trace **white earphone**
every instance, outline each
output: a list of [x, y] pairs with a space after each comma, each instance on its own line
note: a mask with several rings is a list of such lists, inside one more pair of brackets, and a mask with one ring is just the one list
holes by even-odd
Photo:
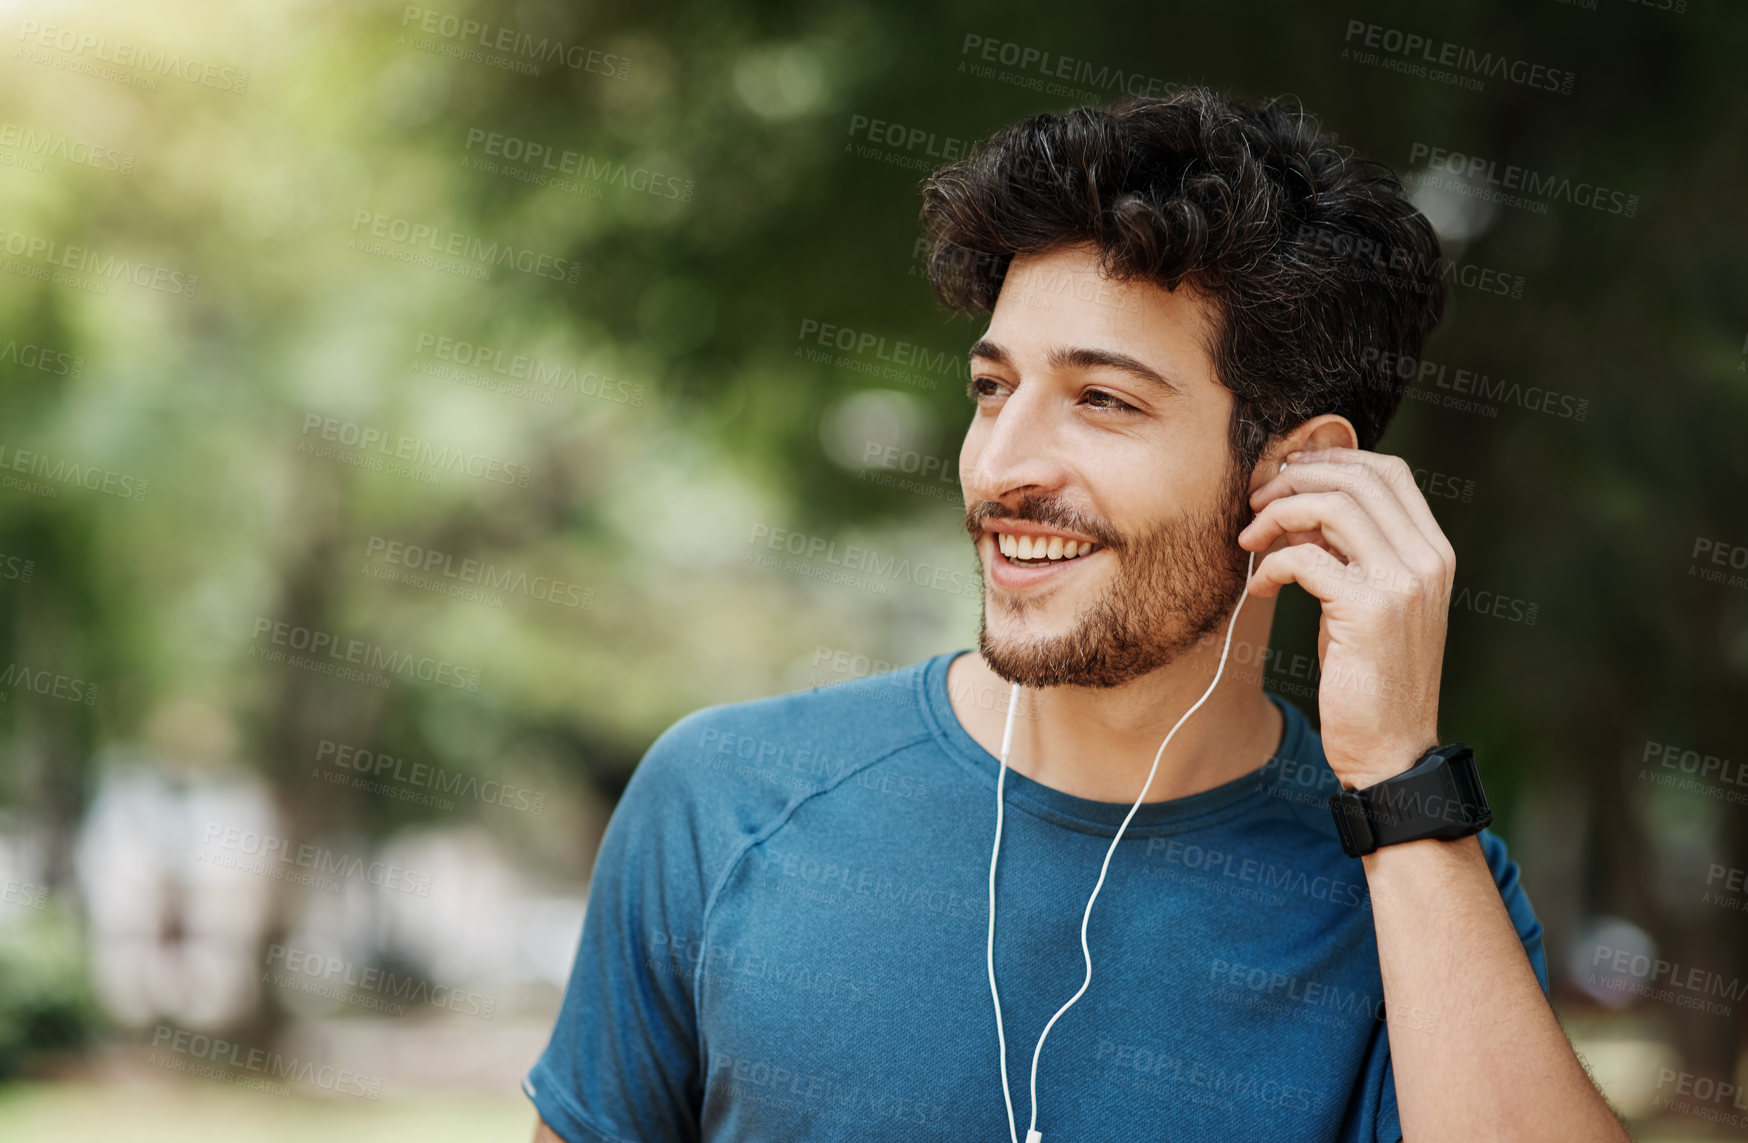
[[[1157, 751], [1145, 785], [1122, 822], [1104, 859], [1100, 874], [1087, 903], [1081, 928], [1081, 942], [1086, 964], [1086, 976], [1079, 990], [1060, 1008], [1046, 1025], [1035, 1048], [1030, 1081], [1031, 1114], [1026, 1143], [1041, 1143], [1043, 1134], [1036, 1128], [1038, 1108], [1036, 1088], [1038, 1065], [1044, 1040], [1052, 1026], [1087, 991], [1092, 975], [1092, 963], [1087, 942], [1087, 927], [1094, 902], [1101, 887], [1118, 842], [1149, 789], [1163, 751], [1179, 728], [1211, 695], [1223, 672], [1236, 622], [1248, 592], [1244, 592], [1232, 613], [1216, 674], [1205, 692], [1177, 721]], [[995, 922], [995, 880], [1002, 830], [1005, 777], [1020, 684], [1016, 683], [1011, 688], [1000, 754], [1001, 769], [998, 777], [996, 831], [990, 867], [990, 905], [988, 935], [988, 974], [996, 1016], [1003, 1090], [1012, 1143], [1018, 1143], [1006, 1066], [1006, 1047], [993, 961]], [[1254, 573], [1255, 553], [1250, 552], [1246, 581]]]

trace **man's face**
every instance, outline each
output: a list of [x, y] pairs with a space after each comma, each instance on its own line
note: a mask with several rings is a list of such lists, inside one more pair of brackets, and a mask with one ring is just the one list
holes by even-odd
[[1231, 472], [1227, 425], [1233, 397], [1218, 381], [1207, 348], [1211, 310], [1188, 290], [1100, 278], [1095, 252], [1077, 248], [1014, 258], [984, 338], [971, 351], [971, 385], [977, 404], [961, 450], [960, 476], [985, 585], [980, 650], [999, 677], [1028, 686], [1115, 686], [1160, 667], [1225, 622], [1243, 586], [1247, 554], [1235, 542], [1248, 519], [1248, 473]]

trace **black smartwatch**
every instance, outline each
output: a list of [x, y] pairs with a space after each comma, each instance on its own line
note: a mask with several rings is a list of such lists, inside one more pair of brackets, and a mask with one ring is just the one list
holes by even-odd
[[1490, 824], [1492, 817], [1470, 747], [1460, 742], [1429, 749], [1408, 771], [1363, 789], [1343, 788], [1329, 800], [1343, 849], [1351, 857], [1360, 857], [1382, 846], [1429, 838], [1451, 841], [1475, 834]]

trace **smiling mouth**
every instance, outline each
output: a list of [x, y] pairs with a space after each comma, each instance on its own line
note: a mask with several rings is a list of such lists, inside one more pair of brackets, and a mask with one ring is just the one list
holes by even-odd
[[1022, 568], [1041, 568], [1076, 560], [1100, 549], [1102, 545], [1089, 541], [1080, 541], [1060, 535], [1041, 536], [1019, 535], [994, 531], [997, 549], [1009, 563]]

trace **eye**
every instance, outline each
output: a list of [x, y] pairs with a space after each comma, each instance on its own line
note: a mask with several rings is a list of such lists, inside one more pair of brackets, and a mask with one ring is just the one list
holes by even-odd
[[[975, 401], [984, 396], [992, 396], [1000, 383], [986, 376], [973, 377], [968, 384], [966, 390], [968, 397]], [[991, 388], [984, 388], [987, 384]]]
[[1104, 391], [1096, 389], [1088, 389], [1083, 396], [1083, 400], [1090, 402], [1095, 398], [1102, 398], [1106, 403], [1093, 403], [1091, 407], [1116, 411], [1136, 411], [1135, 407]]

